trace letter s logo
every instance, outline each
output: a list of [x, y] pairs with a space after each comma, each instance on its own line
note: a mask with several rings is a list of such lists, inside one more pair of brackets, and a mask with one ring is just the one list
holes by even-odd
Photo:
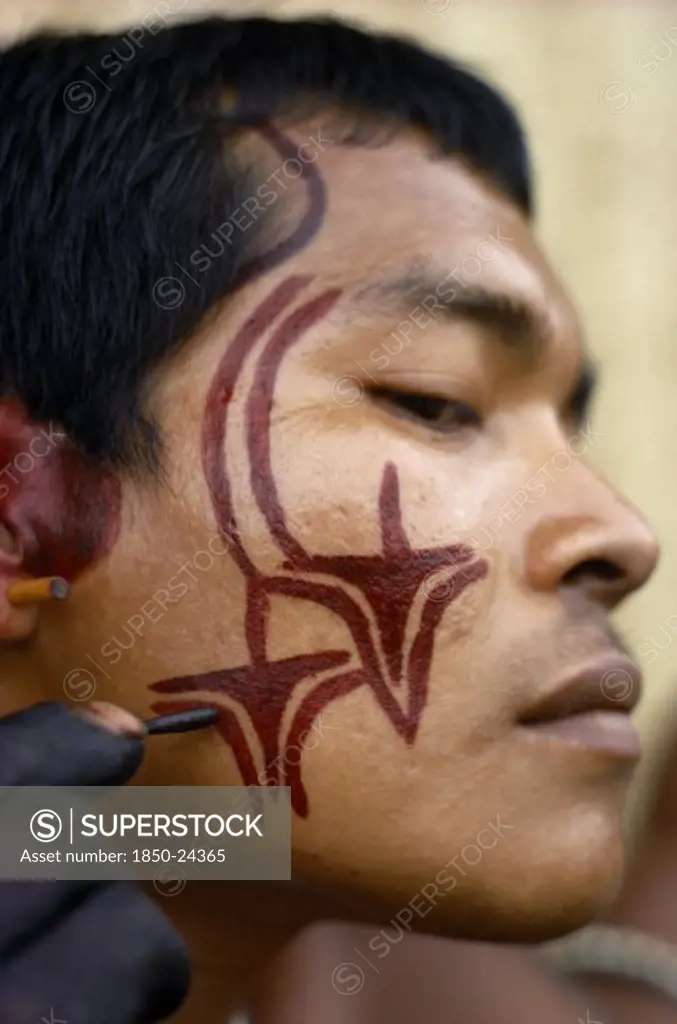
[[30, 829], [31, 833], [35, 839], [41, 842], [51, 842], [57, 839], [61, 833], [63, 825], [60, 817], [54, 810], [44, 809], [34, 813], [30, 822]]

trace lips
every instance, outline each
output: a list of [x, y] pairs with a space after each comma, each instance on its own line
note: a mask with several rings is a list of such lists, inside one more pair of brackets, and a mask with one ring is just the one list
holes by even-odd
[[641, 698], [641, 674], [637, 666], [626, 656], [616, 652], [585, 665], [569, 675], [521, 716], [519, 723], [532, 739], [544, 741], [560, 750], [577, 750], [636, 762], [642, 752], [639, 737], [628, 716]]
[[568, 676], [520, 717], [520, 724], [531, 725], [565, 718], [589, 712], [599, 711], [632, 712], [640, 700], [642, 689], [642, 675], [637, 665], [627, 656], [614, 652], [581, 667]]

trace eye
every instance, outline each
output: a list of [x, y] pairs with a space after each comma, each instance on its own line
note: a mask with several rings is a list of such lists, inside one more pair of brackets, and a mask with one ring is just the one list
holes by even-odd
[[472, 407], [463, 402], [433, 396], [386, 389], [380, 389], [372, 392], [373, 397], [379, 402], [404, 414], [410, 418], [422, 423], [433, 429], [444, 432], [449, 432], [470, 427], [478, 427], [481, 423], [481, 417]]

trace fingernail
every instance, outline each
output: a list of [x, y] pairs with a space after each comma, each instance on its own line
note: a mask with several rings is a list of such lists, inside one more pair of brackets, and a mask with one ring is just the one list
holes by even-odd
[[122, 708], [107, 702], [97, 702], [89, 703], [86, 708], [76, 710], [75, 712], [112, 733], [127, 736], [140, 737], [145, 734], [145, 728], [141, 720]]

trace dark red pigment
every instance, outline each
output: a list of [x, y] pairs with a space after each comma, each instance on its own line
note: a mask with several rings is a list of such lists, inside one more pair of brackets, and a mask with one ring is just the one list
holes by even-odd
[[[306, 208], [288, 237], [279, 241], [269, 250], [257, 256], [245, 263], [235, 282], [235, 287], [239, 288], [264, 273], [280, 265], [287, 259], [297, 254], [313, 240], [323, 222], [326, 208], [326, 189], [324, 181], [315, 163], [302, 163], [301, 175], [295, 180], [301, 182], [305, 185]], [[267, 143], [277, 154], [284, 161], [298, 157], [298, 147], [293, 141], [271, 125], [261, 125], [254, 129], [255, 133]]]
[[118, 536], [120, 524], [121, 494], [119, 482], [113, 474], [103, 469], [81, 453], [57, 430], [28, 420], [17, 402], [3, 401], [0, 405], [0, 518], [22, 543], [24, 556], [22, 567], [28, 574], [37, 576], [60, 575], [72, 582], [110, 552]]
[[[244, 627], [250, 660], [242, 666], [158, 681], [150, 689], [162, 694], [216, 693], [243, 708], [261, 745], [257, 758], [233, 710], [224, 707], [218, 729], [233, 751], [245, 785], [290, 785], [294, 810], [303, 818], [309, 813], [300, 767], [300, 755], [285, 757], [285, 752], [301, 750], [315, 719], [330, 702], [360, 687], [368, 687], [396, 730], [408, 744], [413, 743], [426, 702], [435, 631], [446, 608], [472, 584], [486, 576], [488, 567], [467, 544], [412, 549], [402, 525], [398, 471], [393, 463], [384, 464], [379, 501], [381, 552], [366, 556], [311, 555], [289, 531], [272, 470], [270, 455], [271, 416], [276, 375], [287, 350], [330, 311], [341, 293], [327, 290], [296, 307], [279, 325], [259, 356], [246, 406], [245, 423], [253, 496], [282, 555], [278, 574], [265, 577], [248, 557], [235, 517], [226, 457], [228, 408], [245, 359], [253, 347], [312, 282], [312, 277], [289, 277], [255, 309], [232, 341], [218, 368], [207, 399], [202, 442], [203, 464], [219, 528], [248, 584]], [[270, 596], [276, 594], [316, 603], [332, 611], [348, 625], [355, 650], [330, 650], [273, 661], [267, 655], [267, 637]], [[301, 701], [285, 737], [282, 733], [282, 717], [297, 686], [321, 674], [325, 675]], [[156, 713], [210, 703], [191, 697], [153, 703]], [[423, 599], [418, 629], [408, 638], [407, 627], [414, 600]], [[425, 590], [426, 581], [442, 570], [448, 570], [437, 585]], [[348, 585], [362, 594], [367, 609], [355, 600]], [[266, 766], [257, 774], [256, 761]]]

